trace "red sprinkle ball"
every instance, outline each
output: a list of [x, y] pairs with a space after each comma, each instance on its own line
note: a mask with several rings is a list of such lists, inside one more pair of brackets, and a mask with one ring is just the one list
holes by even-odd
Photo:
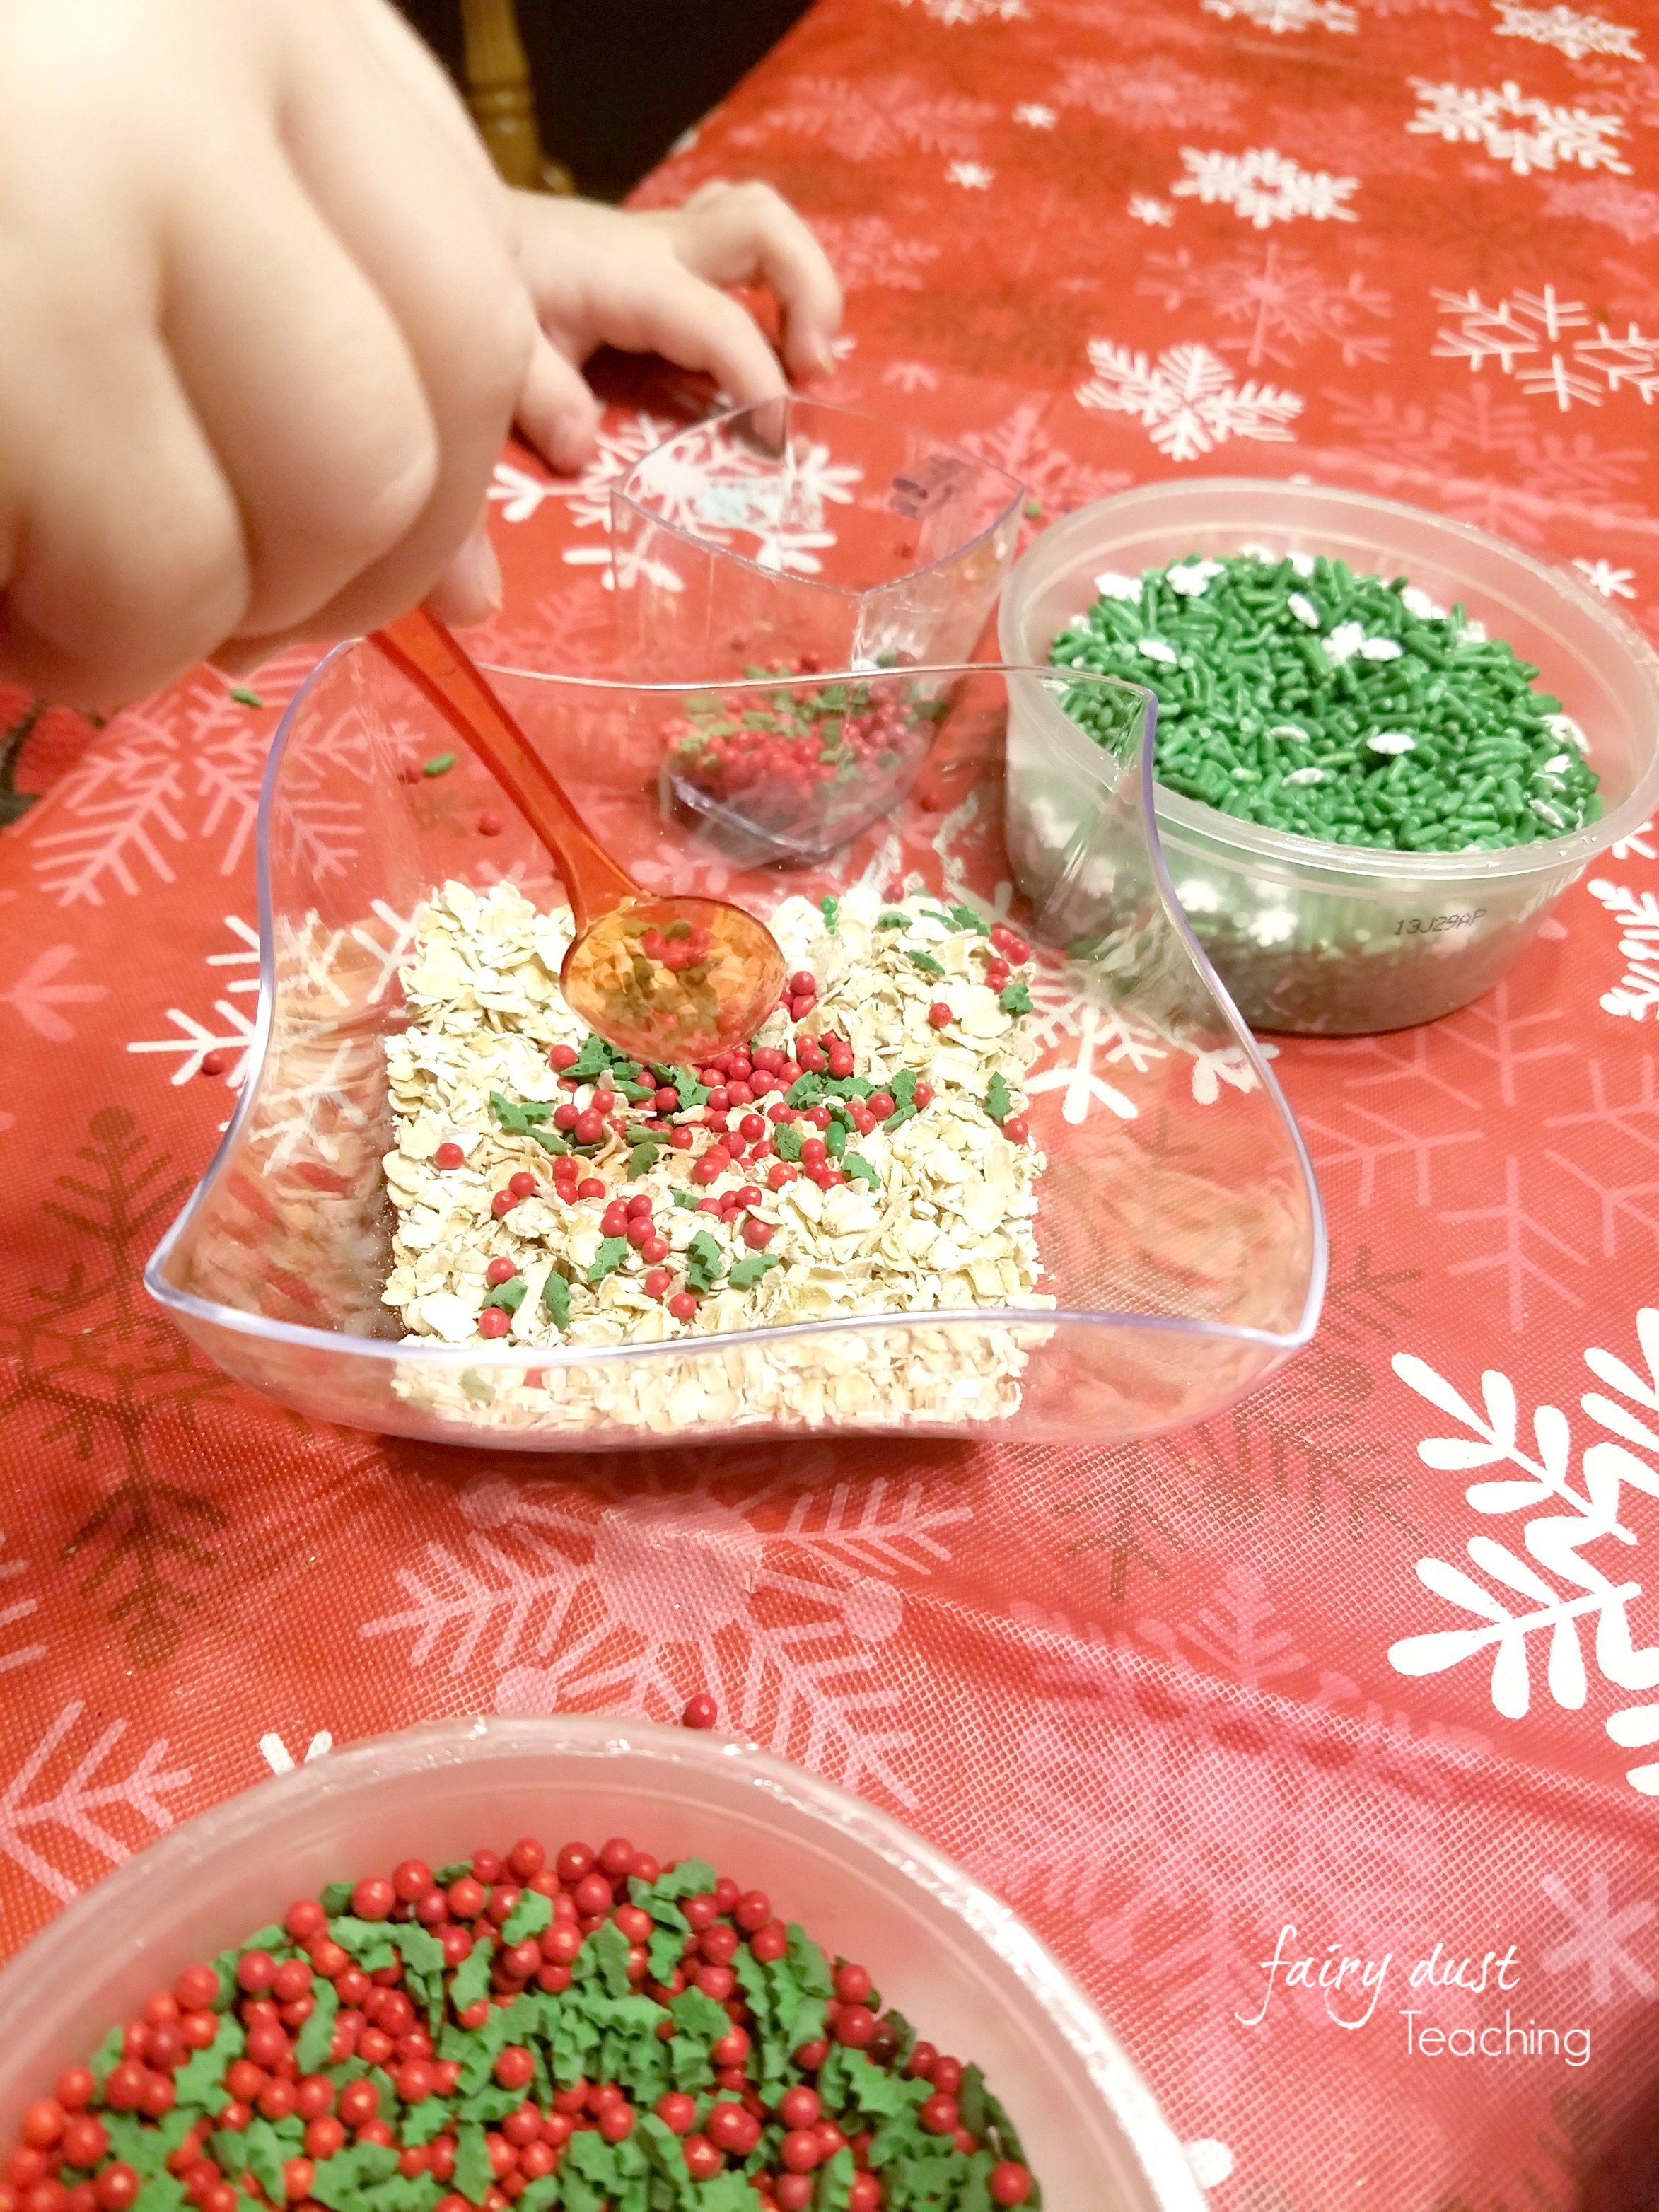
[[[526, 1836], [507, 1851], [435, 1869], [419, 1858], [298, 1901], [251, 1942], [185, 1969], [21, 2114], [17, 2142], [0, 2156], [0, 2212], [132, 2212], [139, 2198], [210, 2212], [374, 2207], [395, 2176], [400, 2212], [539, 2212], [559, 2204], [644, 2203], [671, 2212], [702, 2212], [705, 2185], [726, 2174], [749, 2212], [874, 2211], [916, 2204], [908, 2176], [925, 2159], [929, 2204], [1009, 2207], [1041, 2203], [1016, 2135], [976, 2069], [939, 2051], [883, 2007], [868, 1968], [825, 1953], [775, 1913], [770, 1898], [693, 1859], [665, 1867], [623, 1838], [550, 1850]], [[684, 1708], [687, 1727], [713, 1726], [715, 1701], [702, 1692]], [[591, 2081], [580, 2069], [604, 2048], [616, 2078]]]

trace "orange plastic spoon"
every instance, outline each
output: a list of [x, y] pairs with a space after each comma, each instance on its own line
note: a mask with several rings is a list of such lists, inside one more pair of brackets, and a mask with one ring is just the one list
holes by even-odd
[[441, 623], [418, 609], [374, 633], [371, 641], [417, 688], [489, 769], [556, 860], [573, 909], [576, 933], [562, 965], [560, 984], [568, 1004], [603, 1039], [641, 1062], [705, 1063], [714, 1053], [750, 1039], [778, 1003], [785, 973], [782, 954], [765, 925], [735, 905], [706, 897], [647, 893], [593, 838], [558, 782], [472, 661]]

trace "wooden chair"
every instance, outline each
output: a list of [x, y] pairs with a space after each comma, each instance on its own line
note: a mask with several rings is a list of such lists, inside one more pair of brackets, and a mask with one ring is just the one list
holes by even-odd
[[517, 19], [514, 0], [461, 0], [465, 88], [470, 107], [483, 140], [505, 181], [515, 187], [569, 195], [576, 190], [571, 173], [562, 164], [547, 158], [543, 151], [528, 63]]

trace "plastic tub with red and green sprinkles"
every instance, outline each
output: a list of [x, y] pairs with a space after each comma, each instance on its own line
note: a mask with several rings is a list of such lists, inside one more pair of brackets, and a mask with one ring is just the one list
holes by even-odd
[[0, 2179], [0, 2212], [238, 2212], [246, 2204], [336, 2212], [899, 2212], [933, 2205], [968, 2212], [1042, 2203], [1018, 2136], [976, 2065], [941, 2052], [883, 2002], [864, 1964], [830, 1958], [800, 1926], [776, 1917], [769, 1897], [692, 1857], [667, 1867], [624, 1838], [558, 1847], [530, 1837], [436, 1870], [419, 1857], [289, 1904], [283, 1917], [209, 1962], [191, 1963], [26, 2110]]
[[[60, 1912], [0, 1974], [0, 2184], [7, 2212], [507, 2212], [556, 2206], [586, 2212], [986, 2212], [1018, 2200], [1058, 2212], [1202, 2212], [1181, 2147], [1135, 2070], [1081, 1990], [1006, 1903], [880, 1808], [728, 1734], [719, 1670], [673, 1692], [684, 1728], [581, 1714], [450, 1719], [335, 1751], [185, 1820]], [[547, 1838], [495, 1864], [479, 1838]], [[498, 1686], [503, 1702], [535, 1696], [515, 1675]], [[592, 1860], [556, 1841], [575, 1833], [599, 1847]]]

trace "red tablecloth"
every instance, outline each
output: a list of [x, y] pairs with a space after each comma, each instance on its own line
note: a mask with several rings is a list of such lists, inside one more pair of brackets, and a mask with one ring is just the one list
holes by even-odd
[[[261, 678], [262, 714], [204, 676], [93, 732], [49, 716], [22, 751], [20, 785], [47, 794], [0, 838], [0, 1946], [12, 1947], [112, 1863], [189, 1811], [334, 1742], [447, 1711], [571, 1706], [664, 1712], [702, 1683], [693, 1635], [713, 1637], [723, 1704], [761, 1740], [895, 1806], [1016, 1899], [1082, 1975], [1152, 2078], [1220, 2206], [1255, 2212], [1611, 2203], [1588, 2179], [1641, 2115], [1659, 1990], [1659, 1875], [1653, 1856], [1659, 1620], [1644, 1547], [1659, 1548], [1659, 1316], [1640, 1314], [1659, 1231], [1659, 1099], [1646, 1017], [1659, 1006], [1659, 835], [1630, 838], [1575, 889], [1504, 988], [1425, 1033], [1284, 1049], [1279, 1066], [1320, 1168], [1334, 1235], [1333, 1290], [1316, 1345], [1231, 1419], [1178, 1438], [1098, 1455], [828, 1443], [534, 1465], [312, 1431], [219, 1378], [145, 1303], [139, 1265], [212, 1149], [255, 1011], [251, 835], [261, 760], [301, 658]], [[820, 224], [849, 285], [848, 343], [831, 396], [963, 434], [1024, 474], [1049, 514], [1139, 478], [1201, 471], [1304, 472], [1442, 507], [1572, 565], [1625, 614], [1659, 629], [1659, 22], [1474, 0], [826, 0], [648, 188], [664, 201], [718, 173], [769, 176]], [[509, 605], [492, 645], [563, 668], [601, 669], [611, 649], [605, 485], [656, 429], [635, 401], [612, 410], [600, 461], [574, 489], [515, 453], [496, 487]]]

